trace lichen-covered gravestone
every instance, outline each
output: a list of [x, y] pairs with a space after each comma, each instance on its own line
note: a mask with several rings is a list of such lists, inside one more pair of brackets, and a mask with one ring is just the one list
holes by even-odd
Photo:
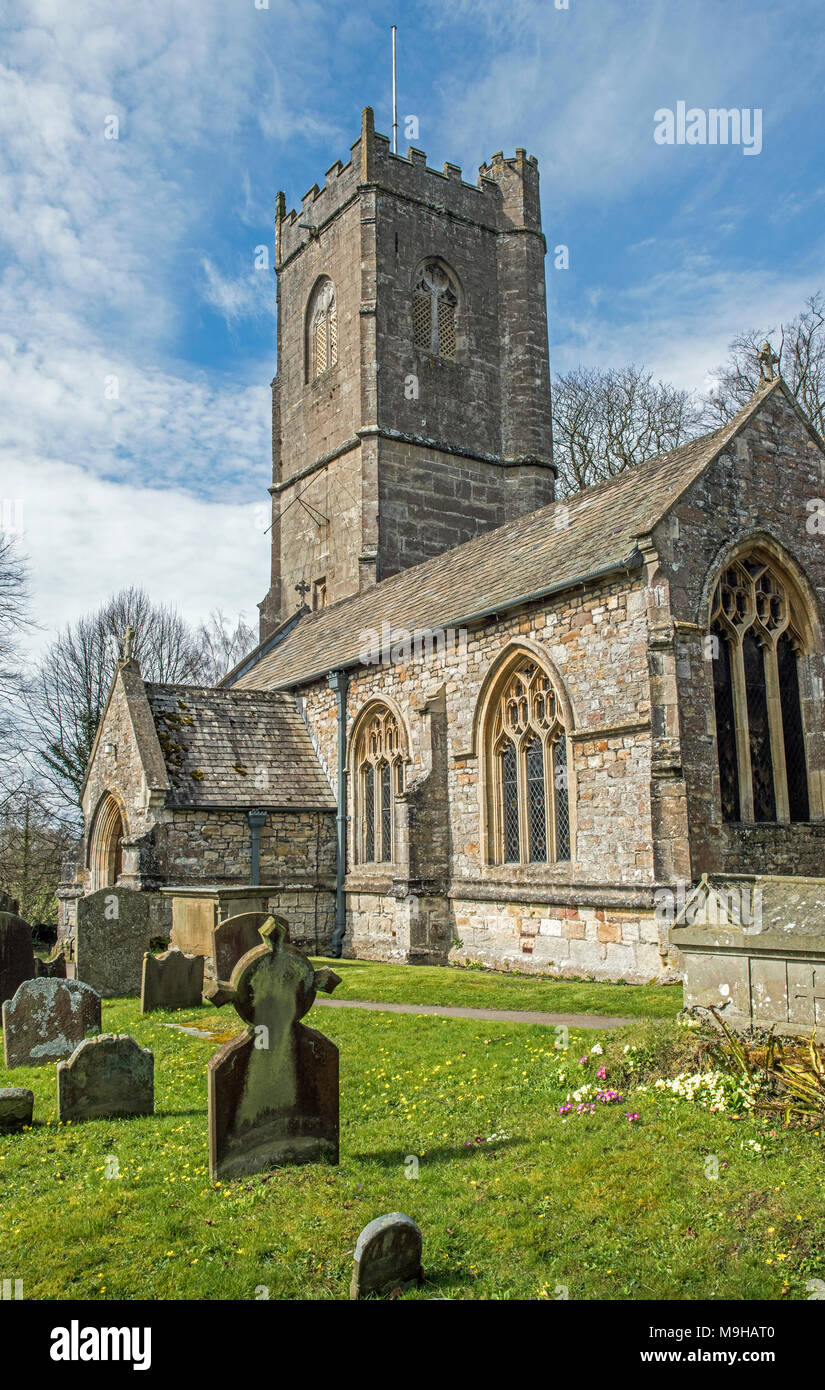
[[[0, 1005], [13, 997], [22, 982], [33, 977], [35, 972], [31, 927], [17, 915], [15, 902], [13, 911], [0, 911]], [[3, 901], [11, 902], [7, 895], [3, 895]]]
[[37, 1066], [68, 1057], [89, 1032], [101, 1029], [101, 998], [87, 985], [76, 981], [40, 978], [23, 981], [13, 999], [4, 1003], [2, 1012], [5, 1064], [8, 1069], [20, 1066]]
[[150, 948], [151, 927], [149, 899], [147, 895], [131, 889], [108, 887], [78, 900], [75, 942], [76, 978], [88, 983], [104, 998], [140, 994], [144, 953]]
[[228, 981], [238, 961], [249, 951], [259, 946], [261, 941], [260, 930], [270, 918], [268, 913], [255, 911], [235, 915], [225, 919], [214, 928], [212, 934], [212, 951], [215, 979]]
[[61, 1121], [90, 1119], [105, 1116], [122, 1116], [152, 1114], [154, 1109], [154, 1061], [152, 1052], [143, 1048], [128, 1035], [103, 1034], [98, 1037], [85, 1040], [75, 1050], [69, 1060], [57, 1064], [58, 1117]]
[[200, 1005], [203, 991], [204, 959], [203, 955], [188, 955], [176, 948], [172, 948], [156, 957], [148, 952], [144, 955], [141, 991], [141, 1012], [146, 1013], [160, 1009], [172, 1010], [191, 1008]]
[[210, 1174], [213, 1180], [236, 1177], [289, 1163], [304, 1163], [325, 1160], [337, 1164], [339, 1136], [338, 1049], [325, 1035], [298, 1022], [312, 1006], [318, 988], [330, 993], [341, 980], [330, 969], [315, 971], [306, 956], [287, 941], [287, 923], [271, 916], [260, 930], [261, 943], [241, 958], [227, 983], [219, 981], [207, 991], [207, 999], [219, 1006], [231, 1001], [248, 1026], [246, 1032], [224, 1044], [208, 1063], [208, 1095]]
[[0, 1133], [10, 1133], [31, 1125], [33, 1114], [34, 1096], [31, 1090], [23, 1088], [2, 1088], [0, 1092]]
[[351, 1300], [371, 1294], [381, 1295], [420, 1283], [423, 1276], [421, 1265], [422, 1255], [422, 1237], [420, 1229], [411, 1218], [402, 1213], [391, 1213], [375, 1219], [361, 1231], [356, 1245], [350, 1293]]

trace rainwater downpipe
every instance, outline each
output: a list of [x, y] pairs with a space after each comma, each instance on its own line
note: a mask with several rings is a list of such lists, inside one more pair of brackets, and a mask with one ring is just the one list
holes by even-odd
[[260, 885], [260, 832], [267, 819], [267, 812], [262, 810], [250, 809], [247, 814], [251, 835], [251, 845], [250, 886], [256, 886]]
[[337, 700], [337, 747], [338, 757], [337, 780], [337, 853], [336, 876], [336, 915], [331, 952], [334, 958], [342, 957], [344, 939], [346, 931], [346, 905], [344, 888], [347, 849], [346, 826], [347, 803], [346, 786], [346, 701], [349, 676], [347, 671], [339, 669], [328, 672], [329, 688], [335, 692]]

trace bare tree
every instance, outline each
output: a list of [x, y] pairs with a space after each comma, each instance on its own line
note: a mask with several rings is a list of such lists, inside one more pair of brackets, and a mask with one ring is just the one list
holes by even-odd
[[[808, 298], [801, 313], [789, 323], [780, 325], [778, 332], [779, 342], [773, 346], [778, 353], [780, 372], [786, 384], [819, 433], [825, 436], [825, 294], [819, 290]], [[728, 361], [715, 372], [716, 383], [706, 398], [706, 419], [711, 429], [729, 421], [750, 398], [759, 385], [760, 376], [757, 353], [765, 341], [778, 336], [774, 327], [769, 329], [755, 329], [739, 334], [730, 344]]]
[[240, 614], [233, 629], [231, 622], [219, 608], [211, 612], [208, 621], [198, 628], [198, 637], [200, 644], [201, 682], [208, 686], [216, 685], [254, 646], [256, 639], [252, 629]]
[[0, 885], [19, 901], [21, 915], [30, 923], [57, 923], [57, 887], [60, 881], [63, 859], [75, 844], [76, 827], [55, 815], [49, 800], [31, 778], [26, 778], [6, 799], [0, 811]]
[[29, 611], [30, 594], [28, 564], [20, 552], [16, 537], [0, 532], [0, 804], [18, 788], [25, 774], [22, 770], [20, 756], [21, 739], [19, 729], [21, 714], [22, 672], [23, 666], [20, 645], [22, 634], [33, 625]]
[[654, 379], [644, 368], [633, 366], [606, 370], [579, 368], [555, 379], [553, 399], [554, 459], [559, 469], [559, 494], [569, 495], [614, 476], [655, 455], [680, 446], [698, 433], [702, 418], [702, 406], [692, 393]]
[[28, 691], [27, 705], [32, 724], [36, 767], [64, 807], [77, 807], [86, 768], [116, 666], [122, 651], [122, 641], [127, 625], [134, 629], [132, 654], [140, 663], [143, 676], [149, 681], [199, 683], [203, 667], [200, 638], [174, 609], [152, 603], [143, 589], [132, 587], [117, 594], [99, 609], [68, 625], [45, 652]]

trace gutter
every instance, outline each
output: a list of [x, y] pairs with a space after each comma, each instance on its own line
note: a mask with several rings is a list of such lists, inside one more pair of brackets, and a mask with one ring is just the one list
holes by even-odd
[[346, 670], [336, 669], [328, 672], [328, 687], [335, 692], [337, 707], [337, 804], [336, 925], [333, 933], [331, 954], [335, 959], [342, 956], [344, 939], [346, 932], [346, 905], [344, 889], [347, 851], [346, 826], [346, 701], [349, 678]]

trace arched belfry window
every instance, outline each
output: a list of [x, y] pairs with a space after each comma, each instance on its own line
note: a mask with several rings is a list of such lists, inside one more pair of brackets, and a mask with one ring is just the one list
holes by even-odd
[[420, 350], [450, 360], [455, 360], [457, 345], [457, 314], [459, 302], [458, 283], [452, 271], [439, 259], [434, 258], [422, 263], [415, 275], [412, 308], [414, 346]]
[[757, 549], [729, 563], [719, 579], [712, 600], [708, 651], [712, 664], [722, 819], [731, 822], [780, 822], [808, 820], [810, 813], [798, 663], [805, 653], [805, 624], [801, 600], [769, 556]]
[[510, 666], [487, 706], [485, 717], [485, 790], [488, 812], [488, 860], [498, 864], [560, 863], [571, 859], [571, 821], [568, 779], [567, 732], [561, 705], [550, 677], [533, 657], [525, 655]]
[[356, 858], [359, 863], [391, 864], [395, 860], [394, 821], [395, 798], [404, 790], [404, 745], [398, 719], [387, 706], [380, 704], [369, 709], [356, 731], [353, 764], [355, 783]]
[[333, 283], [328, 277], [323, 277], [316, 284], [309, 303], [307, 315], [307, 376], [310, 381], [317, 379], [338, 362], [338, 333], [336, 299]]

